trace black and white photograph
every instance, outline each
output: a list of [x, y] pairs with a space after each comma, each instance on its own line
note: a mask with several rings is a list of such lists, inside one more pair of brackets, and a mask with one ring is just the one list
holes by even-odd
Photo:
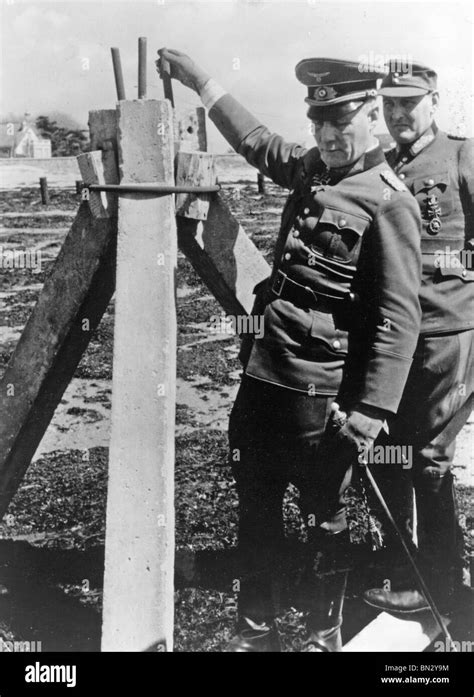
[[[142, 653], [318, 653], [312, 671], [332, 669], [374, 657], [370, 688], [472, 695], [473, 686], [459, 676], [474, 649], [473, 374], [474, 274], [473, 12], [471, 2], [295, 0], [1, 0], [0, 179], [0, 696], [33, 692], [84, 694], [86, 655], [122, 664]], [[364, 688], [363, 676], [352, 673], [352, 684]], [[2, 682], [11, 671], [17, 691]]]

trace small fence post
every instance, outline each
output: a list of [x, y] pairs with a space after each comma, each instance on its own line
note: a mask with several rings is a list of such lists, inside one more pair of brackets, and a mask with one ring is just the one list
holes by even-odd
[[39, 180], [40, 185], [41, 199], [43, 205], [49, 205], [50, 202], [49, 195], [47, 179], [46, 177], [41, 177]]

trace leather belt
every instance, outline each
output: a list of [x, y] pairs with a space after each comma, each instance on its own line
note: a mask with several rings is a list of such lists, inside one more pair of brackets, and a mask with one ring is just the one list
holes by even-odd
[[278, 269], [271, 288], [272, 293], [279, 298], [289, 301], [300, 307], [314, 309], [324, 312], [333, 312], [341, 301], [356, 301], [356, 296], [352, 293], [348, 292], [340, 296], [325, 294], [298, 283], [292, 279], [286, 274]]

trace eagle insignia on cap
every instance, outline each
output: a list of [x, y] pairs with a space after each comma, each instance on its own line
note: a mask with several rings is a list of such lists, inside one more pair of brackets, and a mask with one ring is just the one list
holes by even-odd
[[312, 77], [314, 77], [316, 82], [321, 82], [322, 78], [327, 76], [330, 75], [330, 71], [321, 73], [317, 73], [309, 71], [306, 73]]

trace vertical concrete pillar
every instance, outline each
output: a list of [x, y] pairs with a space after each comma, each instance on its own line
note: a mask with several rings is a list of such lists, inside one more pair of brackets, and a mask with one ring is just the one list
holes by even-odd
[[[177, 242], [173, 196], [152, 196], [145, 194], [120, 194], [119, 205], [112, 413], [107, 513], [102, 651], [172, 651], [174, 542], [174, 441], [176, 350], [176, 321], [174, 279], [176, 266]], [[174, 184], [172, 109], [168, 101], [122, 101], [118, 106], [119, 164], [122, 182], [152, 182]]]

